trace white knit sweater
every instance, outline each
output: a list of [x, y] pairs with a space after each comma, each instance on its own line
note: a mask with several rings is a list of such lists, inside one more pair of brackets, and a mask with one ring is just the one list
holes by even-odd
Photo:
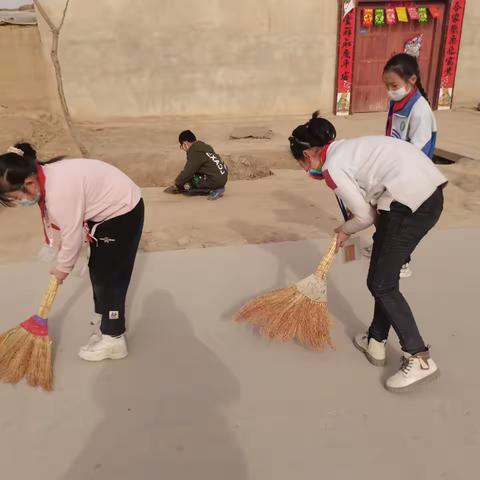
[[334, 141], [328, 148], [325, 162], [322, 169], [328, 186], [342, 199], [353, 214], [353, 218], [345, 223], [342, 229], [346, 234], [352, 234], [367, 228], [373, 224], [378, 210], [389, 210], [393, 200], [408, 206], [414, 213], [433, 193], [437, 187], [446, 183], [447, 179], [424, 153], [408, 142], [384, 136], [367, 136], [353, 139]]

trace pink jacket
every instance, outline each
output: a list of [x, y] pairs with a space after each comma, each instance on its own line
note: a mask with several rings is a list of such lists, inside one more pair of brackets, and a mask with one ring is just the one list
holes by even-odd
[[134, 209], [141, 198], [141, 190], [129, 177], [115, 167], [101, 161], [89, 159], [67, 159], [44, 165], [45, 180], [46, 215], [48, 223], [56, 225], [60, 230], [61, 241], [57, 261], [57, 269], [67, 273], [71, 272], [78, 258], [85, 240], [85, 234], [84, 223], [88, 221], [99, 223], [127, 213]]

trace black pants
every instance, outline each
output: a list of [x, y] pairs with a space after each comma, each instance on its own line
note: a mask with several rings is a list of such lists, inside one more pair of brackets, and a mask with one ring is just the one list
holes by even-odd
[[[143, 228], [144, 216], [144, 203], [141, 199], [136, 207], [128, 213], [98, 224], [94, 234], [96, 240], [91, 245], [91, 251], [89, 263], [89, 269], [93, 292], [95, 312], [102, 315], [101, 332], [106, 335], [119, 336], [125, 332], [125, 301]], [[94, 224], [89, 223], [90, 230]]]
[[194, 196], [197, 195], [207, 195], [213, 190], [224, 188], [226, 184], [227, 178], [225, 178], [225, 181], [219, 181], [215, 178], [208, 177], [205, 175], [197, 175], [195, 179], [187, 183], [183, 188], [187, 185], [190, 187], [184, 191], [185, 194]]
[[375, 300], [373, 320], [369, 330], [369, 336], [379, 341], [387, 339], [390, 327], [393, 327], [399, 338], [402, 349], [412, 355], [425, 350], [425, 344], [420, 334], [410, 307], [399, 290], [399, 274], [401, 267], [409, 257], [421, 240], [437, 222], [443, 209], [443, 188], [439, 187], [420, 207], [414, 214], [407, 206], [396, 202], [392, 202], [390, 211], [380, 211], [375, 233], [373, 237], [374, 241], [367, 282], [368, 287]]

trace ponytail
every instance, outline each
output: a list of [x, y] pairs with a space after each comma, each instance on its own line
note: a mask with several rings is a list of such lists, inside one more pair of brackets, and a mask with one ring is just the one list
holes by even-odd
[[312, 115], [312, 117], [307, 124], [308, 132], [308, 137], [309, 135], [311, 145], [321, 147], [335, 140], [336, 136], [336, 130], [334, 126], [331, 122], [324, 118], [320, 117], [320, 113], [317, 109]]

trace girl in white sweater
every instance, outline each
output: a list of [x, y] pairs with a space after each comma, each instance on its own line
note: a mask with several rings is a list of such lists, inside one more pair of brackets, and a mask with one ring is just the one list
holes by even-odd
[[414, 250], [420, 241], [437, 222], [443, 209], [443, 188], [448, 181], [426, 155], [409, 143], [385, 136], [374, 136], [336, 141], [336, 128], [327, 120], [319, 117], [317, 111], [307, 123], [296, 128], [290, 138], [291, 152], [312, 178], [325, 180], [326, 184], [344, 201], [353, 216], [336, 229], [338, 249], [353, 234], [369, 227], [375, 223], [376, 227], [367, 284], [375, 300], [373, 319], [368, 333], [355, 336], [354, 343], [373, 365], [382, 365], [386, 363], [385, 343], [391, 326], [397, 334], [404, 354], [401, 369], [386, 381], [386, 387], [393, 392], [408, 389], [439, 374], [438, 368], [430, 356], [429, 351], [419, 332], [415, 319], [409, 306], [399, 289], [399, 272], [405, 260]]

